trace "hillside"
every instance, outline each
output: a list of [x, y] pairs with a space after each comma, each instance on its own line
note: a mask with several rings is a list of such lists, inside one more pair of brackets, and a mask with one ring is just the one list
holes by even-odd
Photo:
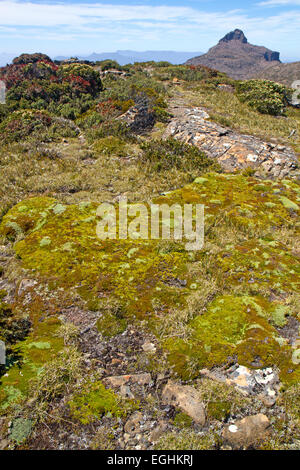
[[[300, 413], [299, 302], [300, 275], [299, 230], [300, 196], [300, 110], [290, 106], [288, 88], [262, 79], [239, 82], [205, 66], [197, 66], [144, 63], [110, 68], [106, 61], [95, 66], [80, 63], [56, 64], [45, 54], [24, 54], [0, 70], [0, 78], [7, 86], [6, 104], [0, 106], [0, 340], [6, 344], [6, 362], [0, 366], [0, 450], [147, 450], [299, 450]], [[175, 235], [180, 217], [160, 217], [159, 229], [170, 228], [170, 237], [149, 237], [149, 225], [142, 234], [141, 227], [153, 207], [161, 204], [181, 209], [192, 204], [204, 206], [204, 245], [195, 250], [188, 249], [189, 231], [182, 237]], [[128, 231], [132, 236], [120, 237], [121, 229], [108, 231], [106, 240], [98, 236], [103, 214], [119, 222], [125, 197], [128, 204]], [[191, 211], [190, 223], [194, 226], [198, 215]]]
[[226, 73], [231, 77], [237, 79], [244, 79], [249, 78], [259, 71], [263, 71], [265, 67], [272, 63], [280, 64], [279, 53], [270, 50], [264, 47], [260, 46], [251, 45], [241, 30], [236, 29], [223, 37], [216, 46], [212, 47], [206, 54], [191, 59], [186, 62], [187, 65], [203, 65], [220, 71]]
[[294, 81], [299, 80], [300, 74], [300, 62], [294, 62], [292, 63], [273, 63], [262, 70], [255, 73], [251, 76], [258, 78], [263, 78], [284, 84], [290, 87]]

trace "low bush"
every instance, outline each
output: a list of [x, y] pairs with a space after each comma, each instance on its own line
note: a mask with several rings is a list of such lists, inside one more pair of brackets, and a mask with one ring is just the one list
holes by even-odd
[[263, 114], [268, 114], [276, 116], [283, 114], [288, 103], [290, 95], [289, 90], [283, 85], [267, 80], [258, 80], [254, 79], [238, 83], [237, 88], [237, 96], [241, 102], [246, 104]]

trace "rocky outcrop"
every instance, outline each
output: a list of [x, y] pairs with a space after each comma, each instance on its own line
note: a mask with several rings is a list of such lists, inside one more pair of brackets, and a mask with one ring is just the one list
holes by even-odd
[[265, 66], [271, 64], [269, 62], [280, 63], [279, 56], [279, 52], [272, 51], [262, 46], [251, 45], [248, 42], [242, 30], [236, 29], [223, 37], [216, 46], [212, 47], [207, 53], [191, 59], [187, 61], [186, 65], [203, 65], [220, 71], [226, 73], [233, 78], [238, 79], [243, 79], [248, 78], [259, 70], [263, 70]]
[[121, 115], [118, 119], [123, 122], [129, 127], [131, 131], [137, 134], [142, 134], [150, 130], [154, 126], [155, 120], [155, 114], [149, 101], [147, 98], [138, 100], [135, 106], [131, 107], [125, 114]]
[[236, 40], [240, 41], [243, 43], [248, 43], [247, 39], [242, 31], [238, 29], [235, 29], [235, 30], [228, 33], [218, 42], [222, 43], [223, 42], [228, 43], [229, 41]]
[[204, 152], [210, 157], [217, 160], [226, 172], [232, 172], [249, 167], [264, 173], [269, 177], [284, 177], [293, 172], [298, 166], [298, 161], [294, 152], [291, 148], [271, 142], [267, 142], [253, 136], [241, 134], [234, 130], [221, 126], [216, 123], [209, 120], [209, 114], [202, 108], [199, 107], [195, 108], [181, 108], [173, 109], [174, 118], [169, 124], [164, 135], [165, 138], [172, 137], [189, 144], [194, 145]]

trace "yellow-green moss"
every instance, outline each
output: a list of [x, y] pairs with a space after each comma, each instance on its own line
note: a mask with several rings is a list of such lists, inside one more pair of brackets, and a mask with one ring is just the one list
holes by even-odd
[[105, 414], [112, 417], [113, 416], [119, 417], [126, 416], [128, 410], [137, 408], [138, 404], [131, 400], [123, 401], [110, 389], [106, 389], [101, 382], [97, 381], [98, 382], [87, 382], [84, 387], [83, 391], [74, 394], [68, 404], [70, 411], [72, 417], [79, 420], [83, 424], [87, 424], [96, 420], [98, 420]]
[[181, 428], [189, 427], [192, 425], [193, 421], [191, 417], [184, 413], [180, 412], [178, 413], [177, 413], [173, 421], [175, 426]]
[[[96, 213], [97, 205], [89, 202], [65, 206], [49, 198], [30, 198], [11, 209], [2, 221], [1, 231], [10, 237], [13, 229], [10, 223], [21, 227], [23, 239], [14, 244], [16, 253], [21, 259], [23, 266], [55, 287], [76, 288], [89, 309], [102, 313], [97, 326], [105, 335], [109, 330], [119, 334], [125, 327], [125, 320], [132, 316], [147, 320], [152, 331], [161, 335], [160, 321], [173, 308], [184, 309], [187, 297], [201, 288], [203, 274], [207, 276], [205, 282], [215, 278], [220, 295], [209, 303], [202, 312], [186, 324], [186, 334], [176, 338], [163, 338], [162, 344], [175, 371], [183, 378], [195, 376], [200, 368], [226, 363], [233, 355], [242, 364], [252, 367], [258, 363], [260, 367], [276, 365], [280, 368], [282, 380], [294, 384], [299, 378], [299, 366], [292, 361], [292, 349], [285, 339], [280, 337], [277, 329], [286, 325], [290, 312], [283, 299], [300, 289], [300, 269], [298, 255], [273, 238], [273, 232], [284, 226], [297, 232], [298, 227], [299, 183], [288, 180], [259, 182], [252, 176], [209, 173], [183, 188], [156, 198], [154, 203], [201, 203], [205, 204], [206, 228], [210, 237], [209, 228], [222, 224], [237, 231], [240, 239], [239, 243], [227, 243], [218, 239], [217, 229], [214, 236], [219, 249], [212, 255], [206, 245], [201, 252], [187, 253], [179, 243], [144, 240], [98, 240], [96, 233]], [[99, 299], [115, 298], [124, 305], [124, 313], [121, 319], [108, 311], [101, 312]], [[21, 219], [25, 215], [28, 219], [25, 226]]]
[[125, 331], [127, 327], [127, 323], [125, 319], [123, 318], [117, 318], [116, 316], [109, 312], [102, 316], [97, 322], [97, 327], [100, 333], [105, 337], [111, 337], [121, 333]]

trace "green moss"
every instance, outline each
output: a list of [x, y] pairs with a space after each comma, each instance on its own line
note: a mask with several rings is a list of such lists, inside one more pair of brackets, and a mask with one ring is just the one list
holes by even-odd
[[126, 416], [128, 410], [131, 408], [136, 406], [133, 401], [122, 402], [111, 389], [106, 389], [101, 382], [95, 382], [93, 383], [86, 383], [83, 391], [74, 395], [68, 403], [72, 417], [79, 420], [83, 424], [87, 424], [96, 420], [98, 420], [105, 414], [109, 416], [114, 416], [119, 417]]
[[118, 318], [114, 315], [111, 313], [107, 313], [101, 317], [97, 322], [97, 327], [99, 332], [105, 337], [111, 337], [121, 333], [125, 331], [127, 327], [127, 323], [125, 319], [123, 318]]
[[51, 361], [64, 346], [63, 339], [55, 335], [61, 323], [56, 317], [51, 317], [40, 323], [37, 318], [33, 320], [34, 327], [28, 337], [23, 341], [19, 341], [12, 349], [15, 355], [19, 358], [1, 379], [0, 396], [1, 402], [0, 409], [5, 410], [15, 403], [26, 397], [29, 390], [30, 381], [38, 375], [42, 369], [44, 365]]
[[35, 229], [39, 229], [45, 222], [51, 208], [55, 202], [55, 199], [44, 197], [35, 197], [22, 202], [13, 207], [3, 218], [1, 223], [0, 232], [10, 239], [14, 240], [17, 235], [25, 235]]
[[156, 450], [196, 450], [214, 450], [216, 443], [215, 437], [211, 434], [199, 434], [193, 431], [189, 430], [183, 430], [179, 432], [168, 432], [163, 436], [159, 440], [155, 446]]
[[[46, 280], [55, 288], [71, 289], [75, 287], [89, 309], [101, 312], [98, 328], [105, 335], [122, 333], [133, 316], [147, 321], [149, 327], [159, 336], [164, 329], [162, 325], [172, 309], [184, 310], [188, 297], [200, 291], [204, 275], [206, 282], [216, 282], [220, 295], [208, 303], [200, 315], [185, 321], [185, 334], [176, 338], [162, 338], [162, 345], [175, 372], [185, 379], [197, 376], [199, 368], [223, 364], [231, 360], [233, 354], [243, 365], [279, 366], [283, 382], [296, 383], [300, 368], [293, 362], [291, 346], [279, 334], [277, 329], [285, 325], [290, 314], [288, 306], [282, 299], [300, 290], [300, 267], [297, 255], [273, 237], [274, 231], [287, 227], [297, 232], [297, 210], [283, 205], [283, 197], [295, 203], [299, 200], [299, 184], [295, 181], [266, 181], [259, 183], [252, 176], [208, 173], [183, 188], [155, 198], [154, 203], [197, 203], [205, 205], [206, 227], [208, 238], [217, 248], [212, 256], [209, 247], [191, 254], [185, 251], [182, 243], [141, 240], [98, 240], [96, 233], [97, 219], [96, 215], [97, 205], [91, 202], [64, 206], [49, 198], [31, 198], [17, 205], [6, 214], [0, 227], [4, 234], [8, 223], [15, 223], [21, 228], [22, 217], [30, 218], [30, 226], [22, 231], [24, 239], [14, 244], [16, 254], [20, 257], [24, 268], [34, 270], [35, 276]], [[121, 316], [111, 309], [102, 309], [100, 299], [116, 298], [122, 305], [123, 312]], [[218, 238], [218, 226], [238, 233], [239, 242], [230, 243]], [[275, 294], [275, 300], [269, 300]]]
[[[281, 380], [297, 380], [299, 373], [299, 368], [293, 364], [292, 350], [288, 347], [286, 341], [280, 341], [277, 331], [272, 324], [274, 312], [278, 308], [261, 297], [236, 296], [226, 295], [217, 298], [208, 305], [206, 312], [198, 316], [190, 322], [190, 339], [185, 341], [180, 339], [165, 341], [165, 347], [169, 353], [169, 359], [175, 371], [185, 378], [197, 375], [197, 369], [204, 367], [210, 367], [227, 363], [236, 355], [240, 364], [251, 367], [256, 363], [258, 358], [262, 367], [277, 365], [282, 371]], [[286, 374], [289, 368], [294, 371], [289, 378]]]
[[209, 418], [215, 419], [221, 421], [222, 421], [226, 420], [229, 416], [231, 411], [232, 405], [232, 403], [224, 401], [210, 401], [207, 405], [207, 414]]
[[189, 427], [192, 425], [193, 421], [191, 417], [184, 413], [180, 412], [181, 413], [177, 413], [173, 421], [175, 426], [181, 428]]
[[101, 154], [108, 155], [114, 155], [120, 157], [125, 157], [129, 150], [126, 142], [119, 138], [114, 136], [110, 136], [99, 139], [93, 145], [93, 149], [97, 152]]

